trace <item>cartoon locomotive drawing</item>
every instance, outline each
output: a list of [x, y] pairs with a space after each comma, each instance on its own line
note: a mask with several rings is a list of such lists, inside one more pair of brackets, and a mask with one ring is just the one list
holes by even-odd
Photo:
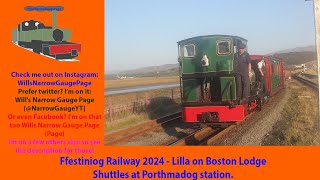
[[62, 9], [52, 9], [51, 7], [50, 11], [52, 11], [52, 26], [47, 26], [43, 23], [39, 21], [35, 20], [29, 20], [19, 23], [17, 28], [12, 31], [12, 41], [19, 46], [26, 48], [31, 49], [33, 52], [51, 57], [55, 59], [73, 59], [78, 56], [78, 53], [81, 52], [81, 44], [77, 43], [67, 42], [71, 40], [71, 30], [67, 29], [59, 28], [57, 26], [57, 11], [60, 11]]

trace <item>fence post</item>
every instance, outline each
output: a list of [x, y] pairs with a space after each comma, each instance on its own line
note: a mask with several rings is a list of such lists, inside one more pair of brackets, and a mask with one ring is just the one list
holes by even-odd
[[149, 95], [146, 91], [145, 96], [145, 107], [147, 108], [148, 107], [150, 102], [149, 99]]
[[139, 113], [142, 113], [144, 110], [144, 102], [142, 101], [140, 101], [140, 106]]
[[174, 100], [174, 90], [173, 88], [171, 94], [172, 100]]
[[135, 101], [133, 101], [132, 104], [132, 112], [134, 115], [135, 109]]
[[112, 123], [112, 102], [113, 101], [109, 100], [109, 112], [110, 126]]

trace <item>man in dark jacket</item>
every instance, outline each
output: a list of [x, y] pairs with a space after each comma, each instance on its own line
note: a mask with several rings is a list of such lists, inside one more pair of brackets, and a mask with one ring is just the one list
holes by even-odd
[[240, 101], [241, 104], [247, 103], [248, 101], [249, 81], [250, 78], [250, 81], [252, 76], [251, 71], [251, 62], [250, 55], [246, 52], [245, 48], [247, 47], [243, 44], [240, 44], [239, 47], [239, 52], [235, 54], [235, 60], [236, 66], [235, 73], [236, 71], [237, 90], [237, 96], [241, 98]]

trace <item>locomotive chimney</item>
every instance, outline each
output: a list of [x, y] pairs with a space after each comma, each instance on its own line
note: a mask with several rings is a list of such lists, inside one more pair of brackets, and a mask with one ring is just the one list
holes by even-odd
[[57, 12], [58, 11], [54, 10], [52, 12], [52, 27], [53, 29], [57, 28]]

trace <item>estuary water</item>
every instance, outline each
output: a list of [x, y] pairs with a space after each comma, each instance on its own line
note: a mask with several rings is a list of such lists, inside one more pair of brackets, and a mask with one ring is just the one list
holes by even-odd
[[128, 93], [135, 92], [151, 90], [160, 89], [168, 88], [172, 88], [179, 87], [180, 84], [178, 83], [171, 83], [169, 84], [160, 84], [154, 85], [140, 86], [124, 88], [116, 89], [105, 90], [104, 94], [105, 96], [112, 95]]

